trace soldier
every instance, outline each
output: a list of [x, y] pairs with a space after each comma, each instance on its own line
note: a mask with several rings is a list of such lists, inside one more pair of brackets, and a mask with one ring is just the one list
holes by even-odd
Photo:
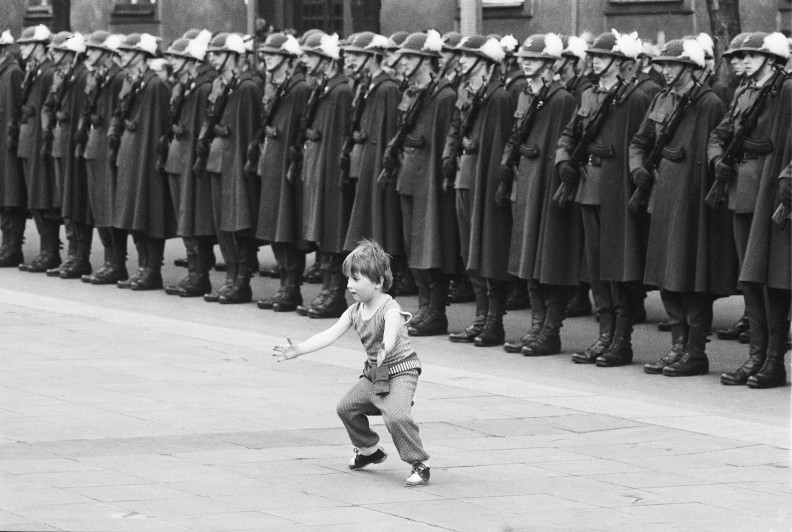
[[17, 57], [13, 49], [14, 41], [10, 31], [6, 30], [0, 36], [0, 150], [4, 150], [0, 162], [0, 228], [2, 232], [2, 247], [0, 247], [0, 267], [16, 267], [24, 261], [22, 249], [26, 219], [27, 200], [22, 162], [17, 156], [19, 129], [17, 117], [22, 105], [22, 87], [24, 76]]
[[460, 82], [459, 64], [458, 60], [461, 54], [457, 48], [463, 39], [463, 37], [459, 32], [446, 32], [442, 37], [443, 45], [438, 64], [439, 71], [443, 73], [450, 83], [452, 88], [456, 91]]
[[[653, 101], [630, 145], [630, 168], [633, 181], [649, 201], [648, 206], [651, 218], [644, 283], [659, 288], [671, 329], [671, 350], [657, 361], [644, 366], [645, 373], [672, 376], [687, 376], [707, 374], [709, 365], [704, 349], [712, 319], [712, 295], [731, 295], [736, 281], [736, 268], [712, 259], [728, 234], [724, 235], [718, 231], [717, 214], [707, 209], [704, 199], [711, 185], [708, 166], [703, 164], [709, 132], [719, 123], [726, 110], [725, 105], [704, 80], [705, 52], [696, 39], [687, 38], [668, 42], [654, 62], [661, 65], [667, 87]], [[663, 157], [659, 161], [649, 160], [659, 150]]]
[[[344, 246], [350, 252], [364, 239], [374, 239], [391, 257], [393, 272], [403, 272], [407, 265], [399, 194], [396, 189], [396, 181], [377, 181], [383, 168], [383, 153], [396, 132], [398, 124], [399, 88], [397, 82], [383, 69], [384, 55], [389, 42], [386, 37], [369, 32], [361, 32], [344, 50], [345, 64], [350, 65], [357, 80], [350, 127], [346, 135], [339, 162], [341, 170], [354, 188], [354, 198]], [[386, 164], [393, 163], [392, 159], [386, 159]]]
[[559, 36], [550, 33], [529, 36], [516, 54], [529, 81], [518, 102], [512, 135], [505, 149], [501, 163], [501, 182], [496, 199], [501, 203], [512, 201], [513, 221], [508, 272], [528, 283], [532, 313], [531, 326], [518, 341], [505, 343], [506, 352], [521, 352], [527, 356], [540, 356], [561, 353], [560, 331], [563, 321], [569, 292], [579, 284], [581, 254], [574, 251], [582, 248], [582, 232], [579, 209], [563, 209], [551, 200], [560, 183], [554, 165], [555, 147], [564, 125], [569, 122], [575, 107], [575, 99], [554, 76], [554, 66], [562, 56], [563, 44]]
[[18, 42], [22, 59], [25, 63], [26, 69], [22, 92], [23, 96], [21, 110], [17, 119], [19, 127], [17, 155], [23, 162], [27, 194], [27, 207], [32, 213], [40, 238], [40, 253], [29, 263], [19, 265], [19, 270], [40, 273], [60, 265], [60, 219], [56, 194], [54, 170], [51, 158], [40, 156], [44, 145], [44, 129], [40, 117], [47, 97], [53, 82], [54, 68], [47, 55], [47, 46], [52, 37], [50, 31], [42, 25], [24, 29]]
[[[439, 66], [444, 42], [434, 29], [425, 33], [416, 33], [409, 35], [399, 51], [400, 67], [411, 84], [400, 106], [405, 115], [398, 134], [403, 138], [401, 149], [403, 157], [397, 176], [396, 188], [401, 196], [405, 238], [408, 258], [418, 290], [418, 310], [410, 321], [408, 331], [411, 336], [445, 335], [448, 331], [446, 308], [450, 276], [456, 274], [459, 258], [459, 248], [453, 190], [443, 188], [441, 166], [446, 137], [454, 110], [456, 92], [451, 82]], [[453, 64], [445, 62], [446, 68], [453, 68]]]
[[154, 290], [163, 288], [161, 270], [165, 240], [175, 236], [176, 224], [167, 181], [161, 177], [157, 168], [158, 153], [157, 144], [168, 128], [168, 105], [170, 89], [165, 81], [149, 68], [147, 61], [156, 57], [158, 49], [157, 41], [151, 34], [129, 34], [119, 48], [129, 84], [120, 93], [119, 113], [110, 135], [120, 134], [117, 156], [117, 182], [113, 213], [113, 227], [131, 233], [138, 252], [139, 269], [128, 281], [118, 281], [118, 287], [136, 290]]
[[318, 297], [306, 307], [298, 307], [298, 311], [313, 318], [336, 318], [341, 316], [347, 307], [345, 296], [346, 280], [341, 268], [345, 256], [344, 249], [352, 198], [344, 190], [338, 160], [345, 135], [348, 131], [353, 94], [348, 79], [340, 72], [338, 37], [314, 32], [301, 47], [304, 53], [302, 58], [309, 75], [315, 79], [316, 86], [306, 107], [301, 126], [305, 142], [294, 151], [297, 158], [290, 170], [294, 176], [302, 161], [303, 201], [303, 239], [317, 245], [323, 281], [322, 289]]
[[499, 39], [499, 42], [505, 53], [505, 57], [501, 67], [502, 68], [503, 84], [512, 99], [512, 104], [516, 107], [518, 99], [523, 92], [527, 82], [527, 80], [515, 54], [515, 53], [520, 44], [513, 35], [509, 34]]
[[86, 88], [86, 99], [81, 123], [78, 127], [78, 149], [82, 149], [85, 162], [88, 182], [88, 200], [93, 221], [104, 250], [105, 265], [90, 275], [84, 275], [81, 280], [96, 285], [108, 285], [127, 280], [129, 275], [126, 268], [127, 238], [126, 232], [112, 228], [116, 181], [115, 169], [110, 166], [108, 159], [108, 132], [111, 119], [116, 113], [119, 95], [124, 82], [124, 73], [120, 66], [118, 48], [123, 43], [123, 36], [110, 34], [105, 31], [97, 31], [90, 35], [86, 42], [88, 66], [92, 69]]
[[169, 177], [169, 187], [177, 220], [177, 234], [182, 237], [187, 255], [188, 275], [176, 285], [165, 287], [166, 293], [183, 297], [199, 297], [211, 291], [209, 272], [214, 261], [213, 247], [216, 233], [212, 212], [211, 182], [205, 173], [195, 176], [192, 171], [195, 160], [196, 147], [201, 126], [206, 115], [206, 106], [216, 72], [205, 60], [211, 33], [204, 29], [192, 39], [182, 37], [173, 43], [166, 54], [170, 61], [177, 81], [171, 100], [171, 127], [160, 142], [168, 147], [163, 169]]
[[459, 155], [458, 174], [454, 183], [462, 260], [474, 286], [476, 294], [476, 315], [472, 323], [463, 331], [451, 334], [449, 338], [454, 342], [473, 342], [478, 348], [503, 344], [505, 335], [503, 321], [507, 291], [511, 278], [507, 271], [508, 256], [501, 251], [509, 247], [512, 219], [510, 205], [496, 205], [495, 196], [498, 185], [500, 159], [510, 133], [513, 109], [509, 95], [493, 74], [505, 55], [497, 40], [475, 35], [459, 45], [462, 52], [460, 63], [466, 82], [464, 98], [456, 103], [460, 108], [460, 126], [457, 133], [450, 134], [447, 146], [447, 156], [455, 158]]
[[[562, 36], [564, 47], [561, 61], [557, 63], [556, 72], [567, 91], [575, 97], [576, 104], [579, 105], [582, 95], [592, 84], [589, 78], [583, 74], [587, 61], [587, 55], [588, 43], [582, 38], [573, 35], [568, 37]], [[585, 263], [585, 258], [583, 238], [580, 242], [581, 268], [581, 281], [577, 288], [571, 293], [565, 312], [565, 317], [572, 317], [591, 316], [592, 312], [591, 300], [589, 296], [590, 286], [588, 279], [588, 269]]]
[[303, 303], [301, 288], [307, 253], [312, 246], [302, 238], [302, 216], [303, 184], [300, 179], [289, 178], [289, 150], [296, 142], [303, 112], [311, 91], [300, 66], [301, 49], [299, 43], [293, 36], [281, 33], [273, 33], [258, 48], [259, 60], [266, 68], [269, 82], [265, 91], [264, 113], [254, 151], [255, 155], [248, 162], [261, 178], [262, 182], [256, 238], [270, 244], [279, 269], [280, 287], [274, 297], [258, 300], [258, 307], [279, 312], [292, 312]]
[[209, 97], [210, 105], [199, 140], [199, 156], [194, 170], [201, 170], [203, 149], [208, 154], [205, 167], [211, 178], [213, 212], [216, 234], [227, 268], [225, 285], [205, 298], [208, 302], [218, 301], [222, 304], [240, 304], [252, 301], [250, 278], [257, 270], [257, 245], [254, 237], [260, 190], [260, 182], [257, 176], [250, 177], [244, 173], [247, 150], [257, 131], [262, 99], [260, 86], [251, 71], [240, 72], [247, 52], [242, 36], [234, 33], [220, 33], [213, 38], [208, 48], [210, 62], [219, 73]]
[[92, 272], [90, 257], [93, 232], [93, 223], [88, 202], [86, 169], [84, 159], [76, 153], [78, 120], [85, 103], [85, 93], [88, 71], [84, 63], [85, 39], [80, 33], [61, 32], [54, 37], [50, 46], [52, 58], [56, 67], [55, 78], [48, 101], [44, 109], [44, 121], [51, 129], [52, 141], [50, 153], [53, 159], [59, 194], [60, 211], [64, 221], [68, 243], [68, 259], [58, 267], [47, 271], [48, 276], [59, 276], [64, 279], [77, 279]]
[[[743, 61], [743, 53], [738, 50], [745, 38], [751, 34], [748, 33], [740, 33], [732, 39], [728, 49], [723, 52], [722, 56], [725, 60], [729, 61], [735, 81], [736, 85], [732, 99], [726, 103], [730, 108], [730, 112], [733, 105], [739, 100], [739, 95], [747, 86], [745, 74], [745, 67]], [[749, 323], [745, 310], [739, 320], [726, 329], [716, 331], [716, 335], [719, 339], [726, 340], [738, 340], [742, 343], [749, 343]], [[728, 227], [732, 227], [731, 215], [729, 212]], [[728, 210], [728, 205], [721, 205], [719, 208]]]
[[[727, 190], [728, 205], [733, 212], [734, 234], [741, 265], [740, 286], [744, 296], [749, 325], [749, 358], [735, 372], [721, 374], [722, 385], [747, 385], [761, 389], [786, 384], [786, 374], [783, 361], [789, 329], [788, 315], [790, 300], [790, 244], [789, 225], [782, 229], [770, 221], [779, 199], [778, 176], [789, 161], [789, 120], [792, 97], [792, 81], [787, 80], [782, 70], [789, 56], [789, 43], [781, 33], [768, 34], [759, 32], [747, 36], [737, 50], [744, 54], [745, 73], [751, 84], [738, 96], [738, 101], [711, 134], [709, 141], [709, 158], [720, 186]], [[733, 151], [727, 147], [736, 136], [741, 142], [739, 156], [734, 160]], [[743, 120], [746, 115], [751, 119], [749, 124]]]
[[[575, 363], [595, 363], [601, 367], [621, 366], [632, 363], [631, 335], [643, 279], [645, 248], [645, 230], [642, 218], [630, 212], [627, 205], [635, 187], [629, 179], [627, 143], [639, 126], [649, 104], [649, 96], [624, 77], [634, 78], [629, 69], [641, 50], [641, 42], [633, 35], [620, 35], [616, 31], [599, 35], [588, 52], [592, 59], [594, 73], [600, 76], [598, 84], [585, 92], [576, 112], [559, 139], [556, 160], [560, 178], [571, 191], [577, 189], [575, 201], [580, 203], [585, 237], [586, 258], [600, 329], [600, 336], [589, 348], [572, 356]], [[585, 170], [574, 166], [570, 161], [585, 133], [593, 135], [586, 148]], [[581, 181], [581, 170], [585, 171], [587, 177]]]

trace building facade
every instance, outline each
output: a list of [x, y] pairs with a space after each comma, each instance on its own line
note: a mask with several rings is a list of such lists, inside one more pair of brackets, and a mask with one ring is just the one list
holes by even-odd
[[[709, 17], [705, 0], [481, 0], [483, 7], [483, 33], [513, 34], [519, 38], [535, 33], [554, 32], [579, 34], [586, 31], [596, 34], [613, 28], [638, 31], [643, 38], [656, 40], [660, 32], [667, 39], [709, 30]], [[60, 6], [66, 5], [71, 28], [85, 33], [97, 28], [107, 28], [119, 32], [146, 31], [160, 36], [168, 43], [190, 27], [206, 27], [214, 31], [246, 31], [248, 10], [247, 0], [3, 0], [6, 22], [16, 36], [24, 25], [42, 22], [51, 24]], [[459, 28], [459, 0], [250, 0], [256, 3], [257, 13], [275, 28], [293, 28], [299, 32], [315, 27], [344, 34], [365, 30], [379, 31], [387, 35], [399, 30], [418, 31], [433, 27], [443, 32]], [[743, 31], [768, 31], [792, 28], [792, 0], [742, 0], [741, 19]]]

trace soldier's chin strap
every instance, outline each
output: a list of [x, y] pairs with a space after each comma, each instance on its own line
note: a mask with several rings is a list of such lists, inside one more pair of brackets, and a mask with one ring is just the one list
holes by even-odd
[[405, 73], [405, 79], [411, 79], [418, 71], [423, 64], [426, 58], [423, 56], [417, 56], [419, 57], [419, 61], [417, 62], [415, 67], [413, 68], [411, 72], [407, 73]]
[[361, 63], [359, 67], [355, 69], [353, 73], [353, 77], [357, 78], [363, 71], [373, 56], [369, 54], [366, 54], [366, 59]]
[[271, 68], [267, 68], [268, 73], [272, 73], [276, 71], [283, 65], [286, 60], [286, 56], [284, 55], [279, 55], [280, 59], [280, 61], [275, 66]]
[[677, 83], [686, 70], [689, 68], [689, 65], [682, 63], [683, 67], [674, 78], [668, 85], [670, 87], [674, 87]]
[[462, 77], [467, 77], [469, 74], [475, 70], [482, 60], [479, 56], [474, 56], [476, 57], [475, 61], [472, 66], [462, 73]]
[[310, 71], [309, 75], [313, 76], [317, 76], [320, 70], [326, 62], [327, 58], [323, 56], [320, 56], [320, 60], [314, 68]]

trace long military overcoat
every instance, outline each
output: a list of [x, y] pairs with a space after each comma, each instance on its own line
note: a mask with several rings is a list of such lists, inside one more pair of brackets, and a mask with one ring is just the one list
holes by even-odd
[[179, 97], [184, 99], [178, 119], [171, 125], [173, 137], [169, 147], [165, 171], [169, 176], [169, 184], [177, 220], [177, 235], [182, 237], [215, 236], [215, 230], [212, 209], [211, 180], [205, 172], [196, 177], [192, 170], [195, 160], [198, 137], [204, 119], [206, 115], [207, 99], [212, 87], [212, 82], [216, 76], [216, 71], [208, 64], [199, 65], [195, 79], [188, 80]]
[[15, 146], [9, 143], [9, 126], [15, 124], [19, 110], [22, 104], [22, 83], [24, 76], [23, 72], [18, 63], [10, 54], [0, 64], [0, 148], [1, 152], [0, 157], [0, 208], [27, 208], [26, 192], [22, 162], [17, 156], [16, 150], [8, 151]]
[[114, 227], [130, 231], [139, 231], [152, 238], [166, 239], [174, 237], [176, 232], [176, 222], [167, 181], [157, 171], [157, 143], [168, 127], [168, 111], [170, 91], [167, 83], [151, 70], [147, 70], [125, 123], [118, 153], [117, 185], [113, 213]]
[[348, 129], [353, 94], [347, 78], [341, 74], [329, 81], [320, 99], [314, 119], [306, 134], [302, 177], [303, 181], [303, 236], [306, 241], [317, 243], [320, 251], [328, 253], [343, 253], [351, 207], [351, 197], [343, 192], [338, 161], [344, 137]]
[[[709, 209], [704, 200], [711, 186], [713, 179], [708, 168], [706, 151], [709, 133], [720, 121], [727, 108], [710, 87], [698, 90], [687, 107], [673, 137], [666, 143], [649, 200], [648, 210], [651, 214], [645, 273], [645, 284], [674, 292], [703, 293], [726, 296], [735, 292], [738, 271], [731, 227], [725, 227], [717, 222], [718, 213]], [[679, 101], [680, 96], [665, 90], [656, 97], [630, 145], [630, 170], [642, 167], [658, 136]], [[723, 261], [724, 251], [732, 259]]]
[[371, 238], [381, 244], [386, 252], [393, 256], [401, 256], [405, 254], [402, 230], [402, 216], [399, 196], [396, 190], [396, 183], [389, 183], [384, 192], [376, 182], [381, 171], [383, 155], [386, 146], [396, 133], [398, 125], [397, 110], [400, 96], [398, 85], [388, 74], [382, 73], [372, 80], [366, 96], [362, 103], [364, 107], [350, 160], [350, 175], [357, 183], [345, 244], [346, 250], [353, 250], [363, 238]]
[[[579, 208], [572, 206], [561, 208], [551, 200], [560, 183], [554, 164], [555, 148], [563, 127], [570, 120], [575, 108], [575, 98], [554, 81], [551, 86], [545, 103], [538, 112], [530, 132], [520, 146], [513, 146], [510, 140], [504, 152], [503, 163], [508, 162], [513, 150], [520, 150], [520, 157], [513, 187], [513, 225], [509, 258], [509, 273], [523, 279], [535, 280], [544, 284], [555, 285], [577, 286], [579, 282], [583, 239]], [[535, 95], [525, 92], [520, 97], [515, 115], [515, 127], [519, 127]]]
[[[116, 111], [119, 95], [124, 82], [124, 74], [118, 65], [114, 64], [99, 81], [94, 89], [99, 91], [94, 112], [89, 111], [90, 128], [83, 156], [86, 162], [88, 182], [88, 198], [95, 227], [112, 227], [116, 185], [116, 171], [108, 162], [108, 131], [110, 122]], [[92, 94], [87, 98], [93, 98]]]

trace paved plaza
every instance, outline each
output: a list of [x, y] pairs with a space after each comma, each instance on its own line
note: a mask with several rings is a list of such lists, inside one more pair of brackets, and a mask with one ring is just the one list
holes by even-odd
[[[226, 307], [154, 293], [130, 292], [3, 269], [0, 273], [0, 530], [134, 531], [395, 530], [790, 530], [792, 519], [790, 459], [790, 387], [763, 391], [720, 386], [717, 376], [745, 357], [745, 345], [715, 340], [707, 345], [712, 363], [709, 376], [677, 379], [644, 375], [641, 367], [667, 350], [668, 338], [651, 323], [636, 328], [636, 361], [631, 367], [607, 369], [571, 364], [568, 353], [585, 347], [595, 337], [596, 325], [591, 317], [568, 320], [562, 332], [565, 355], [534, 359], [450, 343], [442, 337], [415, 340], [424, 367], [413, 410], [431, 459], [432, 479], [428, 487], [409, 489], [401, 486], [411, 468], [401, 462], [379, 418], [374, 419], [389, 457], [386, 462], [355, 473], [346, 467], [353, 450], [335, 411], [335, 403], [357, 378], [364, 358], [358, 338], [351, 331], [334, 347], [290, 362], [275, 363], [270, 347], [287, 335], [302, 339], [331, 323], [259, 310], [252, 305]], [[716, 304], [716, 327], [728, 325], [742, 312], [738, 298]], [[506, 326], [511, 336], [521, 335], [530, 311], [508, 314]], [[472, 305], [455, 305], [450, 308], [452, 327], [462, 327], [472, 313]], [[253, 291], [260, 297], [275, 290], [277, 280], [257, 279]], [[656, 292], [647, 301], [651, 322], [663, 317]], [[168, 243], [168, 264], [181, 253], [178, 241]], [[168, 265], [165, 282], [177, 280], [185, 271]], [[411, 310], [415, 298], [404, 298], [403, 305]], [[311, 298], [318, 289], [310, 285], [304, 292]]]

